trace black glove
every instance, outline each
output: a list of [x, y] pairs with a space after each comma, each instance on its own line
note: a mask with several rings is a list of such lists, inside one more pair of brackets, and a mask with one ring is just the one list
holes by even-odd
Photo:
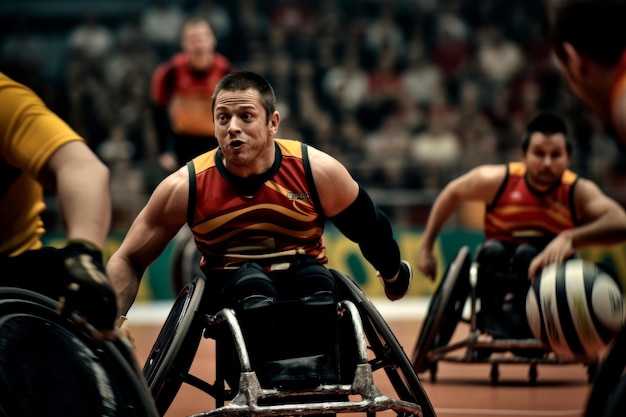
[[65, 290], [61, 299], [60, 314], [66, 316], [76, 313], [98, 330], [113, 330], [117, 316], [117, 306], [115, 293], [111, 283], [106, 274], [102, 259], [102, 253], [96, 246], [84, 241], [70, 241], [68, 245], [60, 250], [64, 256], [64, 265], [66, 273], [64, 278]]
[[395, 277], [387, 279], [382, 278], [384, 286], [385, 294], [389, 300], [394, 301], [401, 299], [408, 291], [410, 287], [412, 279], [412, 272], [410, 264], [403, 259], [400, 264], [399, 271]]

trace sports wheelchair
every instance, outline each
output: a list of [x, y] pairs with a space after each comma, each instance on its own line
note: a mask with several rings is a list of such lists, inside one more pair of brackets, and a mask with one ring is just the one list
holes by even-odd
[[[189, 417], [230, 416], [280, 416], [352, 413], [364, 413], [371, 417], [379, 412], [391, 410], [400, 416], [436, 417], [435, 412], [423, 387], [402, 347], [376, 308], [351, 278], [333, 269], [338, 289], [336, 311], [337, 335], [336, 358], [337, 380], [321, 380], [313, 384], [303, 384], [272, 386], [262, 384], [243, 336], [240, 319], [233, 309], [225, 308], [212, 314], [205, 295], [205, 278], [199, 275], [192, 280], [179, 275], [172, 278], [180, 282], [188, 281], [178, 295], [144, 365], [144, 373], [160, 414], [165, 414], [184, 383], [199, 389], [214, 399], [215, 408], [197, 413]], [[190, 370], [203, 337], [215, 341], [215, 380], [211, 382], [192, 374]], [[174, 256], [186, 258], [175, 261], [179, 264], [197, 260], [199, 254], [179, 249], [191, 243], [182, 239], [174, 250]], [[395, 395], [384, 393], [377, 385], [385, 375], [387, 384], [395, 390]], [[300, 362], [295, 357], [294, 368]]]
[[10, 287], [0, 287], [0, 417], [26, 417], [38, 415], [72, 417], [157, 417], [158, 413], [147, 385], [135, 358], [132, 346], [122, 337], [115, 342], [95, 340], [93, 336], [94, 329], [88, 324], [78, 324], [74, 317], [68, 318], [62, 317], [57, 313], [58, 302], [33, 291]]
[[599, 366], [597, 372], [592, 388], [587, 399], [586, 407], [584, 417], [618, 417], [623, 416], [626, 405], [626, 353], [626, 327], [615, 338], [607, 354]]
[[[536, 384], [538, 375], [537, 366], [541, 364], [561, 365], [579, 363], [581, 360], [561, 358], [555, 355], [547, 345], [534, 338], [496, 338], [491, 336], [491, 331], [482, 319], [480, 309], [480, 299], [477, 294], [479, 264], [476, 260], [472, 261], [469, 246], [462, 246], [444, 272], [442, 280], [432, 296], [412, 354], [412, 364], [417, 373], [430, 372], [430, 382], [437, 382], [438, 361], [461, 363], [491, 363], [490, 378], [491, 385], [497, 385], [500, 375], [499, 364], [529, 364], [529, 384]], [[468, 337], [451, 342], [459, 323], [464, 323], [470, 327]], [[592, 381], [597, 368], [597, 363], [583, 363], [587, 366], [588, 382]]]

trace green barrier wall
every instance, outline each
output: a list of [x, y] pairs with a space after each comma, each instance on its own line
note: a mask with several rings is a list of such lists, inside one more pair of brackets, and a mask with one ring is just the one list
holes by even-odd
[[[395, 232], [404, 258], [413, 265], [414, 279], [409, 295], [422, 296], [431, 294], [435, 289], [441, 276], [449, 262], [463, 245], [468, 245], [473, 254], [475, 248], [483, 239], [482, 233], [474, 231], [443, 231], [437, 243], [436, 251], [439, 262], [438, 269], [439, 276], [433, 284], [415, 269], [417, 252], [421, 241], [421, 230], [401, 229]], [[363, 258], [357, 245], [344, 237], [333, 228], [329, 228], [325, 235], [329, 261], [329, 267], [339, 270], [353, 277], [370, 297], [384, 297], [382, 286], [376, 277], [375, 271]], [[142, 301], [171, 299], [174, 295], [169, 281], [172, 244], [170, 244], [161, 255], [150, 267], [144, 276], [137, 299]], [[624, 285], [626, 274], [626, 244], [607, 247], [597, 247], [584, 249], [579, 252], [581, 257], [590, 261], [605, 264], [616, 272]], [[106, 260], [118, 248], [124, 235], [111, 235], [104, 251]], [[64, 241], [61, 236], [47, 238], [46, 245], [61, 246]]]

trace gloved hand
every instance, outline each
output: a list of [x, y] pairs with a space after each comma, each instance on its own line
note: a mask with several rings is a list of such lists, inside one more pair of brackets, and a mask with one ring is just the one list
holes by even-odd
[[76, 313], [97, 329], [104, 332], [105, 336], [113, 334], [115, 323], [118, 317], [117, 310], [116, 296], [111, 283], [106, 274], [102, 259], [102, 252], [94, 245], [85, 241], [70, 241], [66, 247], [59, 250], [63, 253], [65, 272], [65, 291], [60, 300], [60, 315], [67, 316]]
[[389, 300], [394, 301], [401, 299], [408, 291], [410, 287], [412, 279], [412, 270], [410, 264], [406, 261], [402, 259], [398, 273], [394, 277], [385, 279], [378, 272], [377, 275], [383, 282], [385, 294]]

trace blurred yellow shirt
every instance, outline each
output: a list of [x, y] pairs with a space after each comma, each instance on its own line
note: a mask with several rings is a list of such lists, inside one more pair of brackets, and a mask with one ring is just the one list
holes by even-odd
[[37, 180], [39, 173], [53, 153], [63, 145], [71, 141], [84, 139], [48, 108], [40, 98], [29, 88], [0, 73], [0, 256], [14, 256], [28, 250], [41, 248], [42, 244], [40, 239], [45, 231], [43, 222], [40, 215], [46, 208], [43, 197], [43, 189]]

